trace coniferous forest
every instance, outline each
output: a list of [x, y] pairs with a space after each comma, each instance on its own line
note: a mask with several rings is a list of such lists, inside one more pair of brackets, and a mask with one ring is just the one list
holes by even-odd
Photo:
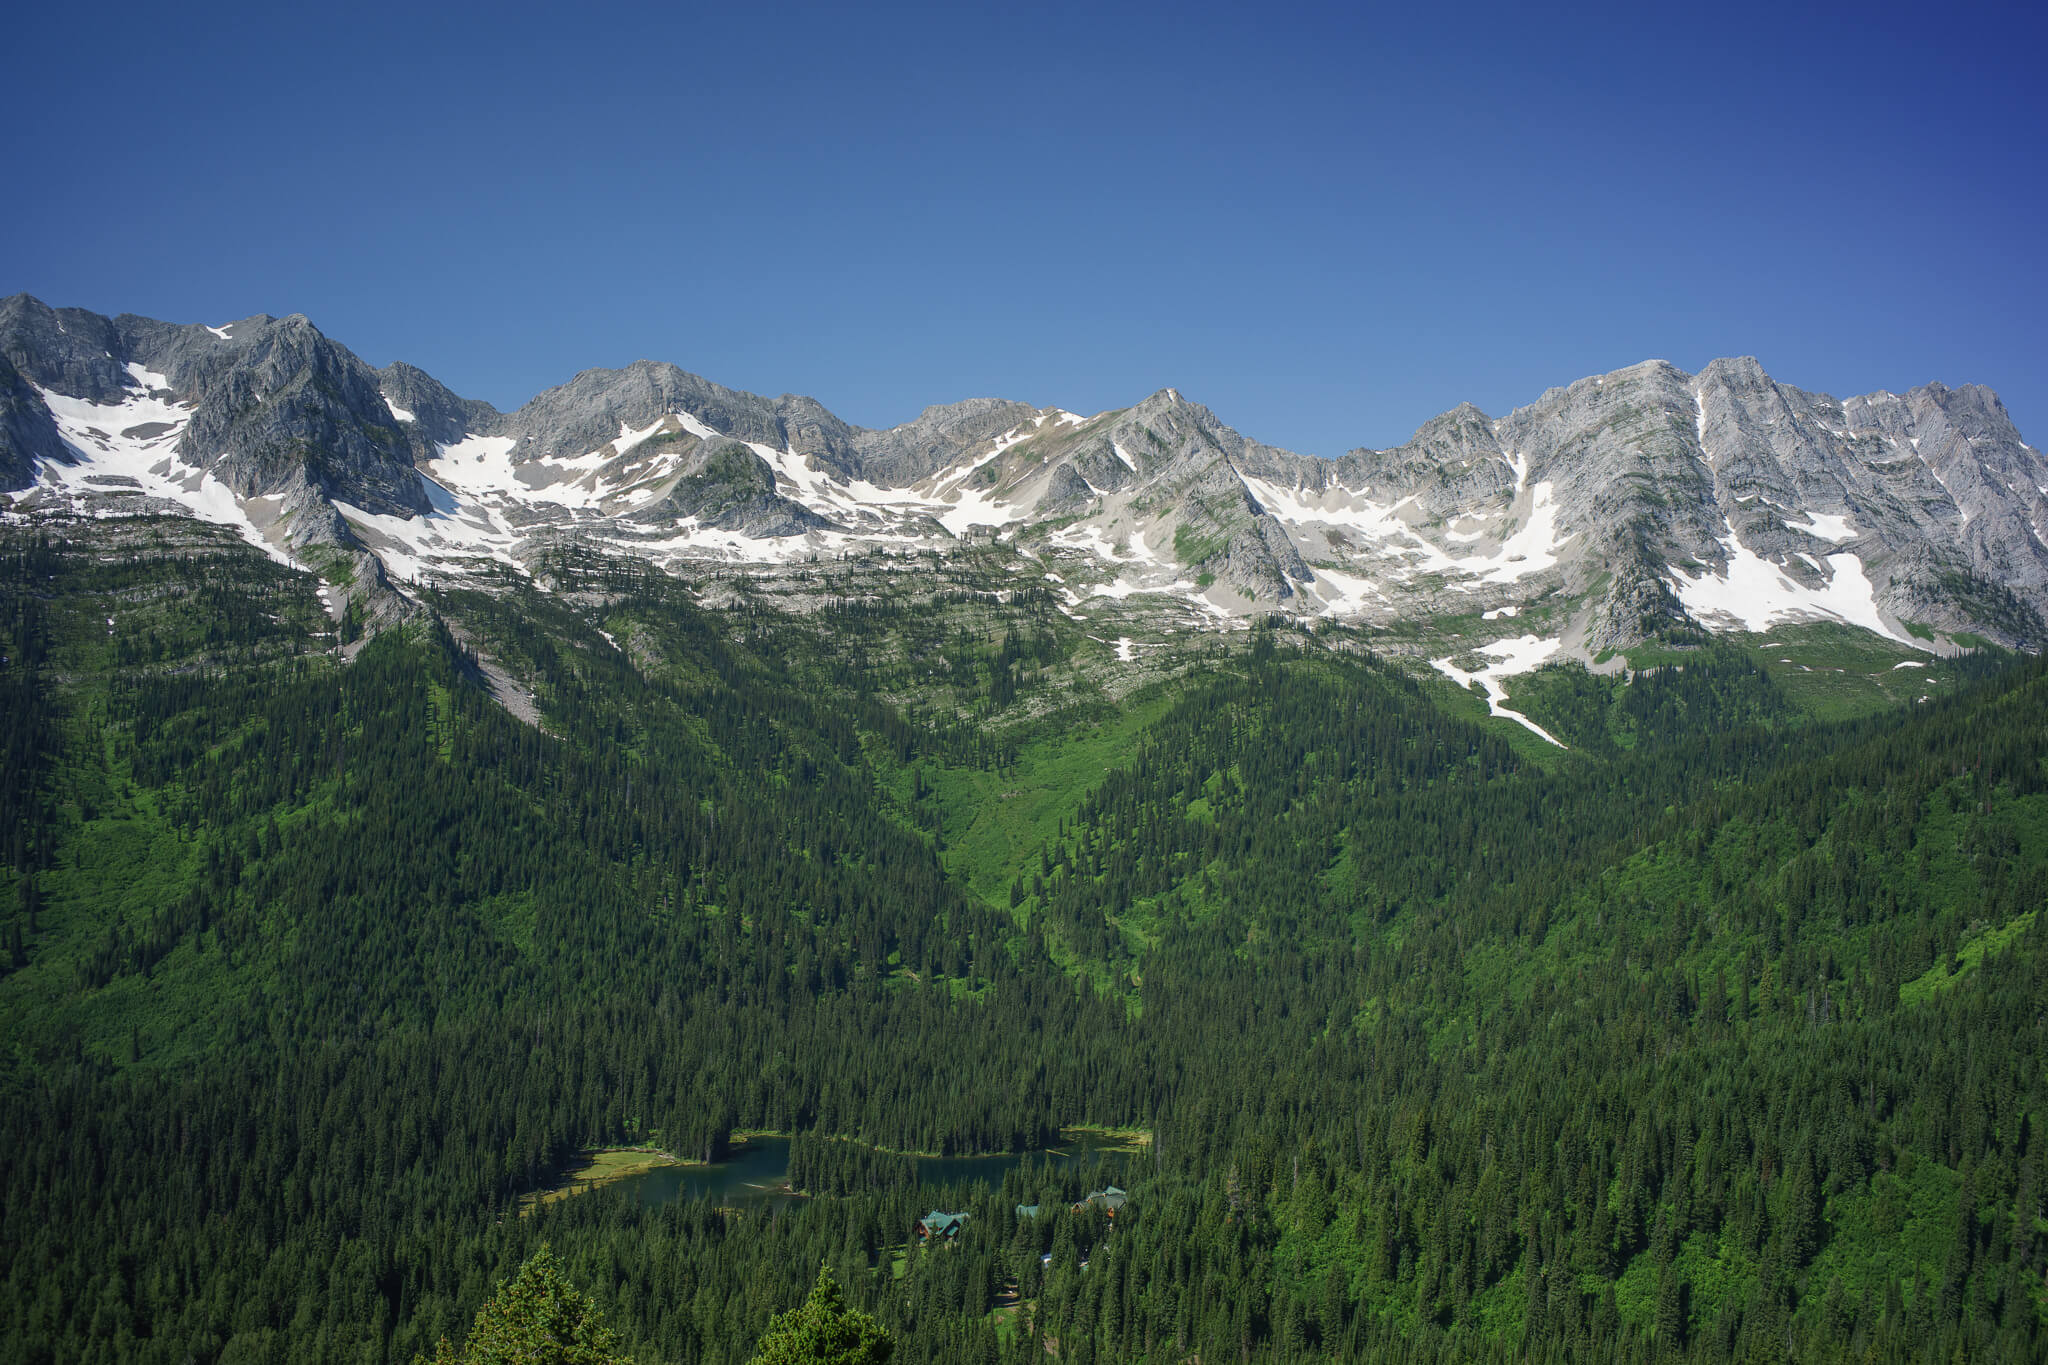
[[[531, 581], [418, 589], [431, 612], [363, 641], [327, 617], [315, 583], [194, 522], [134, 520], [120, 539], [0, 527], [0, 1353], [19, 1362], [406, 1362], [463, 1338], [480, 1305], [545, 1243], [638, 1362], [742, 1363], [829, 1266], [847, 1301], [883, 1325], [903, 1362], [1440, 1360], [2043, 1360], [2048, 1329], [2048, 668], [1989, 650], [1946, 661], [1808, 627], [1799, 670], [1738, 637], [1673, 636], [1617, 675], [1559, 666], [1516, 682], [1515, 703], [1572, 747], [1557, 750], [1372, 636], [1275, 622], [1187, 639], [1134, 674], [1041, 591], [938, 590], [791, 610], [731, 576], [711, 586], [566, 547]], [[538, 1203], [596, 1149], [635, 1146], [716, 1162], [752, 1134], [789, 1135], [794, 1196], [771, 1203], [641, 1202], [624, 1182]], [[913, 1156], [1045, 1151], [1082, 1125], [1138, 1135], [1096, 1165], [1027, 1158], [995, 1182], [921, 1184]], [[968, 1212], [957, 1236], [921, 1242], [915, 1226], [931, 1210]], [[504, 676], [533, 691], [530, 718], [501, 703]]]

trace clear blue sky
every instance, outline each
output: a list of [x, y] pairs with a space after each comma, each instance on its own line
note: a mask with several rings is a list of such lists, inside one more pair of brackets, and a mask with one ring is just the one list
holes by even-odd
[[2048, 96], [2041, 84], [2048, 29], [2038, 6], [1780, 4], [1591, 7], [1313, 4], [1261, 15], [1247, 5], [978, 6], [444, 6], [24, 5], [9, 21], [8, 203], [0, 213], [0, 292], [191, 322], [300, 311], [374, 364], [411, 360], [462, 392], [509, 407], [582, 368], [664, 358], [737, 388], [810, 393], [852, 422], [887, 427], [934, 403], [988, 394], [1094, 412], [1173, 384], [1252, 437], [1321, 455], [1401, 441], [1426, 417], [1466, 399], [1497, 415], [1555, 385], [1656, 355], [1692, 370], [1718, 354], [1755, 354], [1781, 380], [1839, 394], [1941, 381], [1995, 386], [2032, 443], [2047, 442]]

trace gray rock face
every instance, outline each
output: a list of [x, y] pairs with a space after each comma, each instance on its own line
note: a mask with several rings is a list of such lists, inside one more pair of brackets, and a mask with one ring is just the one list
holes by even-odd
[[1664, 362], [1650, 362], [1555, 389], [1496, 422], [1467, 405], [1427, 423], [1411, 443], [1389, 451], [1354, 451], [1333, 467], [1336, 484], [1414, 506], [1417, 523], [1451, 525], [1535, 510], [1523, 490], [1546, 485], [1564, 561], [1541, 580], [1586, 603], [1583, 643], [1590, 650], [1631, 643], [1692, 615], [1678, 590], [1688, 580], [1719, 578], [1760, 605], [1745, 619], [1754, 624], [1773, 594], [1828, 596], [1848, 554], [1874, 590], [1874, 605], [1893, 620], [1956, 630], [1977, 627], [2009, 644], [2043, 639], [2040, 612], [2048, 600], [2048, 509], [2040, 489], [2048, 480], [2040, 454], [2023, 445], [1996, 397], [1983, 389], [1926, 388], [1841, 401], [1778, 383], [1752, 358], [1716, 360], [1694, 377]]
[[1221, 581], [1244, 595], [1267, 600], [1288, 598], [1309, 572], [1285, 531], [1248, 491], [1239, 467], [1289, 481], [1319, 478], [1325, 463], [1247, 441], [1208, 410], [1164, 390], [1135, 407], [1089, 417], [984, 399], [927, 410], [917, 421], [887, 432], [852, 431], [851, 475], [886, 489], [917, 488], [940, 500], [929, 513], [901, 518], [897, 531], [960, 538], [969, 527], [947, 532], [938, 528], [946, 499], [963, 492], [1013, 508], [1008, 520], [1039, 529], [1108, 518], [1108, 536], [1132, 564], [1175, 566], [1182, 580]]
[[1899, 437], [1910, 447], [1924, 474], [1902, 459], [1886, 459], [1873, 448], [1870, 483], [1894, 497], [1925, 539], [1935, 544], [1952, 535], [1962, 560], [1975, 572], [2020, 588], [2037, 589], [2048, 583], [2048, 495], [2048, 460], [2022, 442], [2002, 404], [1991, 391], [1975, 384], [1956, 389], [1933, 383], [1898, 397], [1883, 393], [1852, 400], [1844, 406], [1844, 425], [1861, 447], [1866, 426], [1896, 434], [1885, 454], [1902, 454]]
[[350, 352], [321, 335], [304, 316], [250, 318], [218, 330], [202, 326], [180, 326], [128, 315], [112, 319], [74, 309], [55, 310], [24, 294], [0, 302], [0, 350], [22, 374], [47, 390], [99, 404], [120, 403], [138, 384], [132, 367], [163, 376], [169, 397], [193, 409], [177, 448], [184, 463], [208, 470], [242, 497], [287, 495], [303, 477], [329, 495], [370, 511], [399, 516], [422, 514], [429, 507], [413, 467], [414, 452], [379, 392], [377, 375]]
[[641, 361], [622, 370], [585, 370], [566, 384], [544, 391], [482, 433], [515, 439], [515, 461], [540, 456], [571, 456], [599, 449], [616, 440], [624, 429], [643, 429], [676, 412], [688, 411], [721, 433], [739, 440], [781, 446], [784, 432], [771, 400], [721, 387], [672, 365]]
[[411, 420], [399, 419], [400, 428], [411, 438], [417, 460], [433, 459], [437, 445], [455, 443], [471, 432], [489, 432], [503, 419], [490, 403], [459, 397], [427, 373], [405, 362], [398, 362], [378, 372], [381, 391], [390, 407], [411, 414]]
[[48, 411], [36, 393], [5, 356], [0, 356], [0, 493], [29, 487], [34, 481], [37, 461], [68, 461], [71, 457]]
[[[1285, 529], [1248, 489], [1241, 464], [1288, 484], [1311, 472], [1307, 459], [1250, 442], [1206, 409], [1168, 388], [1118, 416], [1109, 435], [1112, 452], [1119, 450], [1137, 467], [1130, 472], [1132, 507], [1148, 516], [1173, 518], [1173, 554], [1195, 575], [1210, 574], [1253, 600], [1281, 603], [1295, 595], [1295, 585], [1310, 574]], [[1130, 469], [1119, 457], [1118, 472]]]
[[2048, 462], [2021, 442], [1997, 396], [1977, 386], [1953, 390], [1935, 383], [1901, 396], [1881, 393], [1840, 401], [1773, 382], [1753, 359], [1714, 361], [1698, 376], [1699, 423], [1725, 529], [1797, 581], [1810, 581], [1813, 561], [1847, 549], [1860, 558], [1876, 589], [1876, 601], [1896, 618], [1955, 630], [2003, 616], [1992, 628], [2008, 643], [2042, 639], [2039, 617], [2048, 580], [2048, 504], [2040, 490], [2048, 481]]
[[179, 449], [187, 462], [210, 469], [242, 497], [281, 492], [302, 474], [330, 497], [382, 515], [423, 516], [430, 507], [413, 465], [413, 449], [383, 398], [376, 373], [348, 351], [323, 337], [304, 316], [294, 315], [280, 321], [236, 327], [234, 337], [213, 353], [178, 355], [184, 375], [171, 376], [199, 399]]
[[1039, 497], [1036, 508], [1041, 517], [1055, 517], [1080, 514], [1093, 504], [1098, 492], [1070, 461], [1056, 466], [1047, 478], [1044, 492]]
[[1504, 509], [1517, 488], [1516, 470], [1502, 449], [1491, 420], [1472, 404], [1466, 403], [1425, 423], [1408, 443], [1386, 451], [1356, 449], [1337, 462], [1332, 475], [1338, 483], [1364, 491], [1399, 490], [1400, 495], [1416, 497], [1423, 513], [1433, 520], [1486, 508]]
[[634, 516], [636, 520], [660, 522], [683, 517], [696, 518], [698, 525], [757, 538], [784, 537], [831, 525], [808, 507], [777, 494], [774, 473], [758, 454], [736, 441], [701, 441], [685, 460], [680, 474], [658, 500]]
[[0, 351], [20, 375], [41, 387], [101, 403], [114, 402], [129, 382], [124, 359], [115, 355], [126, 346], [114, 321], [79, 309], [56, 310], [24, 293], [0, 301]]
[[886, 431], [861, 430], [853, 435], [854, 469], [858, 476], [883, 488], [905, 488], [987, 447], [999, 437], [1032, 421], [1039, 414], [1027, 404], [996, 399], [974, 399], [952, 405], [928, 407], [914, 422]]
[[[1526, 483], [1552, 482], [1560, 527], [1581, 537], [1579, 553], [1564, 575], [1567, 592], [1599, 592], [1590, 642], [1595, 649], [1632, 642], [1670, 623], [1671, 595], [1643, 581], [1646, 576], [1661, 586], [1663, 564], [1719, 562], [1712, 475], [1698, 453], [1694, 402], [1688, 375], [1661, 361], [1648, 363], [1548, 391], [1535, 405], [1514, 412], [1499, 425], [1502, 447], [1526, 472]], [[1597, 587], [1603, 573], [1608, 578], [1604, 592]]]

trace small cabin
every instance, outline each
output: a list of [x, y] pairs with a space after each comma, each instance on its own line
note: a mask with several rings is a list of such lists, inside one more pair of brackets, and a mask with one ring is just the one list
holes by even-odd
[[966, 1212], [945, 1212], [933, 1210], [917, 1222], [916, 1231], [920, 1239], [928, 1242], [934, 1240], [950, 1240], [956, 1237], [969, 1216]]

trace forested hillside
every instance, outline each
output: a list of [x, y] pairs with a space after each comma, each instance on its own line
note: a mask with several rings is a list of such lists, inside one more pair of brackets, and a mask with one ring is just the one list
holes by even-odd
[[[795, 614], [754, 600], [743, 581], [683, 581], [637, 563], [563, 551], [533, 583], [422, 593], [433, 613], [362, 643], [326, 614], [314, 584], [203, 523], [135, 520], [115, 535], [0, 529], [0, 1279], [0, 1355], [24, 1361], [406, 1361], [463, 1332], [492, 1287], [548, 1242], [640, 1362], [745, 1362], [773, 1315], [803, 1302], [823, 1259], [911, 1362], [1391, 1359], [2037, 1360], [2047, 1351], [2048, 671], [2027, 657], [1933, 661], [1849, 636], [1660, 640], [1628, 681], [1555, 668], [1518, 681], [1514, 704], [1573, 747], [1556, 750], [1370, 634], [1282, 625], [1189, 639], [1128, 667], [1041, 592], [912, 591]], [[519, 1210], [592, 1148], [631, 1143], [716, 1160], [745, 1132], [792, 1133], [799, 1200], [741, 1211], [602, 1190]], [[1082, 1123], [1151, 1135], [1099, 1168], [1028, 1162], [995, 1184], [920, 1189], [904, 1154], [1041, 1150]], [[971, 1213], [957, 1240], [920, 1247], [912, 1227], [933, 1208]], [[1084, 1196], [1109, 1181], [1130, 1193], [1114, 1218]]]

